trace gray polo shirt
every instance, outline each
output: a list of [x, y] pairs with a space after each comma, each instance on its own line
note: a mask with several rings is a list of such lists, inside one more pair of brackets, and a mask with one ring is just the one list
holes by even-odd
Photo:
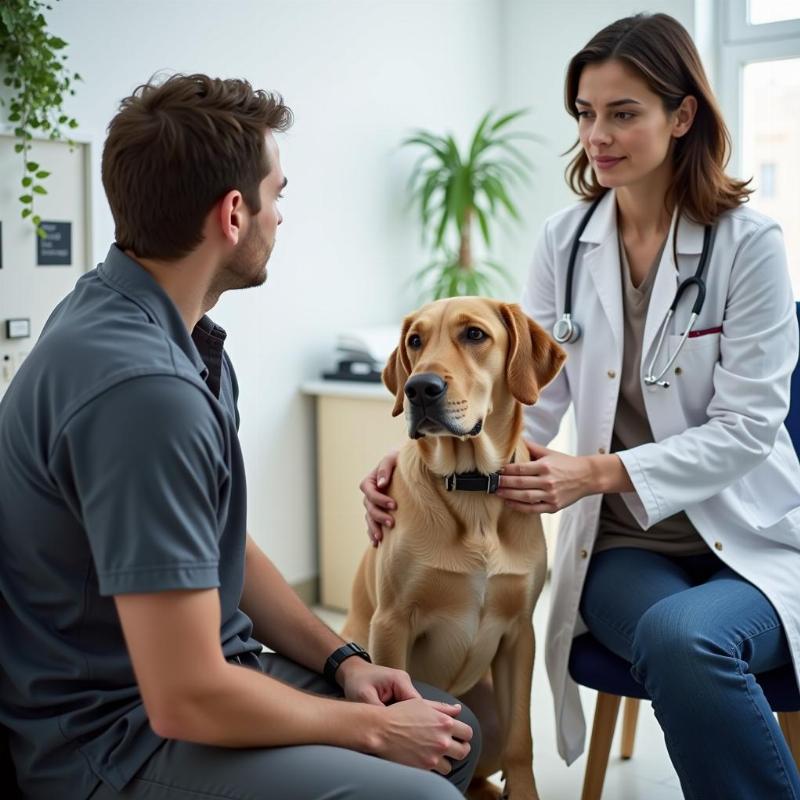
[[219, 588], [221, 604], [220, 644], [226, 657], [261, 649], [251, 636], [252, 622], [238, 608], [243, 584], [246, 529], [246, 488], [238, 436], [237, 385], [231, 364], [223, 349], [225, 332], [205, 317], [190, 336], [174, 304], [150, 275], [114, 245], [104, 263], [82, 277], [52, 315], [0, 404], [0, 721], [10, 729], [11, 747], [23, 791], [32, 798], [86, 798], [101, 779], [120, 791], [162, 741], [149, 726], [118, 621], [113, 594]]

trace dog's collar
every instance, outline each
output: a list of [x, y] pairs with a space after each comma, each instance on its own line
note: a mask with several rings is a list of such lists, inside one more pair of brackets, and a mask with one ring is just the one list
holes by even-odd
[[462, 491], [483, 492], [489, 494], [496, 493], [499, 486], [499, 481], [500, 473], [496, 472], [488, 474], [483, 474], [475, 471], [462, 473], [454, 473], [444, 476], [444, 482], [446, 491]]
[[[499, 487], [499, 482], [500, 472], [494, 472], [489, 474], [485, 474], [475, 471], [460, 473], [454, 473], [444, 476], [444, 483], [446, 491], [450, 492], [455, 491], [460, 491], [483, 492], [487, 494], [491, 494], [495, 493]], [[512, 453], [510, 463], [514, 463], [515, 459], [515, 453]]]

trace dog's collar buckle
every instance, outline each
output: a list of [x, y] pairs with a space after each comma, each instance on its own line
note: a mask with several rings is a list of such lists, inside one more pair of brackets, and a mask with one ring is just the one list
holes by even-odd
[[444, 476], [444, 483], [446, 491], [450, 492], [455, 491], [462, 491], [483, 492], [487, 494], [495, 494], [499, 486], [500, 472], [485, 474], [473, 471], [474, 472], [454, 473]]

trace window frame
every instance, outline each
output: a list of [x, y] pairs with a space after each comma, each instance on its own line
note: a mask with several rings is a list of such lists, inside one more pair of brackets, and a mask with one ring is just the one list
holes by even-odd
[[742, 43], [789, 38], [800, 35], [800, 12], [797, 19], [759, 24], [751, 24], [748, 19], [749, 13], [749, 0], [719, 0], [723, 16], [721, 28], [724, 32], [724, 42], [729, 43]]
[[800, 58], [800, 19], [753, 25], [748, 22], [748, 0], [718, 0], [717, 7], [718, 30], [720, 34], [718, 45], [718, 97], [731, 134], [733, 150], [729, 165], [730, 173], [741, 177], [741, 162], [743, 125], [742, 78], [744, 66], [753, 62]]

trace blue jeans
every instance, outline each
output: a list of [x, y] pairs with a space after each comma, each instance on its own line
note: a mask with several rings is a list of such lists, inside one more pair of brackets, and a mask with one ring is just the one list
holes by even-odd
[[591, 559], [579, 609], [592, 634], [609, 649], [633, 664], [632, 675], [648, 692], [686, 799], [696, 800], [800, 800], [800, 777], [782, 732], [753, 675], [790, 663], [790, 655], [785, 635], [775, 609], [758, 589], [723, 564], [713, 553], [676, 558], [637, 548], [618, 548], [600, 552]]

